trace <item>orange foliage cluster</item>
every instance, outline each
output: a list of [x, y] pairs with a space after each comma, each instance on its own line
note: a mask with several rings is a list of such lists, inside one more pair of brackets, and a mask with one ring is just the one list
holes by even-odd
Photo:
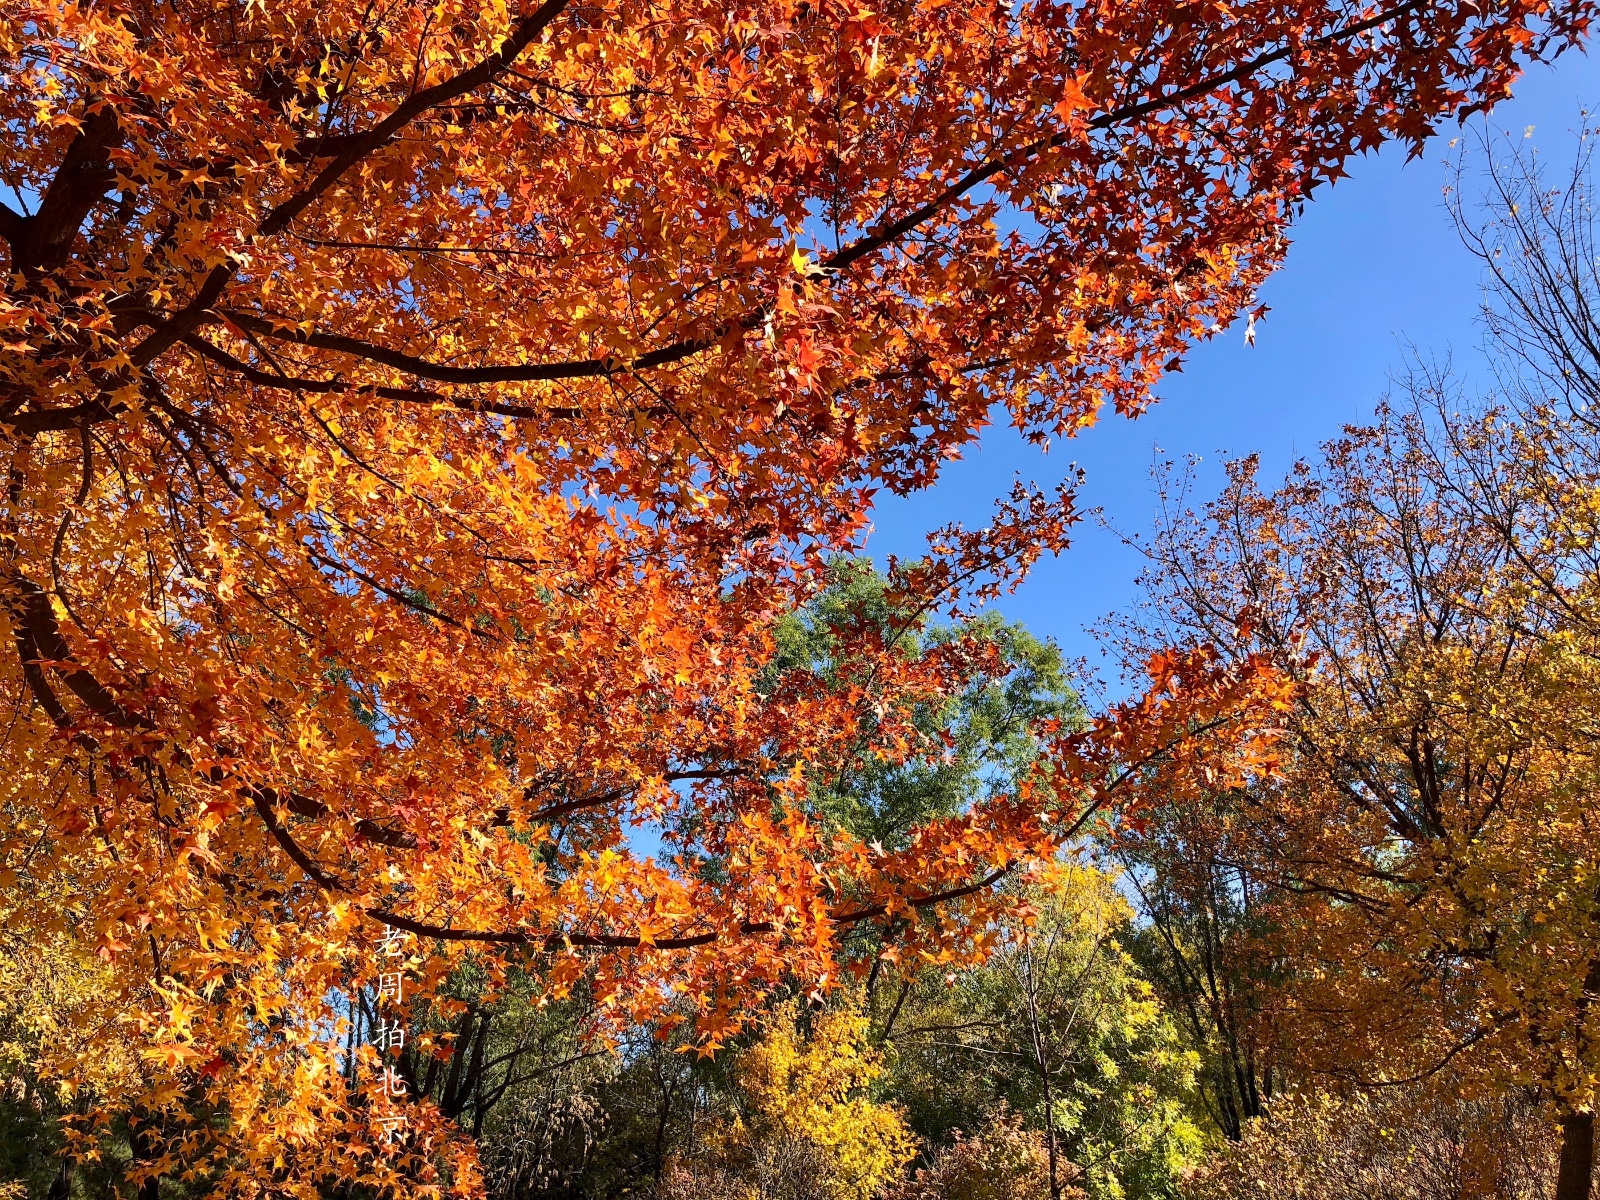
[[[1241, 713], [1286, 702], [1280, 677], [1253, 662], [1226, 668], [1204, 653], [1157, 663], [1152, 695], [1078, 733], [1056, 730], [1052, 768], [1023, 791], [921, 831], [898, 853], [859, 844], [818, 821], [807, 788], [860, 756], [937, 756], [904, 715], [920, 697], [950, 696], [985, 660], [961, 640], [918, 657], [863, 633], [842, 679], [771, 675], [773, 622], [813, 592], [825, 556], [860, 542], [875, 489], [915, 490], [979, 433], [997, 402], [1036, 439], [1083, 428], [1107, 402], [1133, 413], [1185, 348], [1251, 306], [1299, 204], [1354, 153], [1503, 96], [1522, 58], [1554, 51], [1587, 28], [1588, 0], [1188, 4], [623, 0], [359, 5], [308, 0], [79, 4], [18, 0], [0, 22], [0, 116], [7, 129], [0, 330], [0, 595], [7, 621], [0, 869], [8, 919], [88, 943], [110, 962], [144, 1073], [95, 1111], [139, 1110], [153, 1173], [183, 1169], [227, 1193], [308, 1192], [317, 1182], [473, 1190], [472, 1154], [441, 1118], [416, 1106], [405, 1148], [378, 1153], [374, 1096], [345, 1084], [328, 996], [370, 983], [371, 946], [386, 926], [415, 932], [409, 979], [425, 997], [470, 953], [496, 972], [531, 962], [555, 993], [584, 981], [615, 1021], [686, 1012], [711, 1048], [777, 983], [833, 986], [842, 931], [878, 920], [933, 959], [982, 953], [994, 880], [1081, 830], [1130, 772], [1263, 771], [1266, 741], [1229, 742]], [[945, 531], [930, 562], [900, 574], [932, 606], [965, 586], [993, 595], [1035, 554], [1064, 544], [1071, 499], [1020, 492], [984, 534]]]
[[[1432, 408], [1381, 412], [1373, 428], [1353, 428], [1270, 492], [1258, 483], [1254, 459], [1231, 464], [1229, 486], [1199, 514], [1180, 511], [1154, 543], [1149, 583], [1163, 624], [1130, 635], [1124, 647], [1201, 640], [1223, 660], [1258, 663], [1264, 653], [1302, 685], [1280, 716], [1279, 768], [1243, 791], [1195, 788], [1199, 802], [1175, 804], [1187, 862], [1173, 872], [1179, 887], [1194, 888], [1210, 863], [1240, 864], [1254, 884], [1248, 923], [1233, 945], [1250, 995], [1237, 1020], [1277, 1064], [1310, 1077], [1373, 1090], [1421, 1083], [1456, 1102], [1536, 1102], [1558, 1119], [1592, 1122], [1600, 1051], [1592, 1000], [1600, 986], [1600, 831], [1594, 815], [1596, 648], [1593, 568], [1595, 475], [1571, 469], [1594, 444], [1552, 406], [1512, 422], [1500, 411], [1464, 417], [1431, 398]], [[1327, 1118], [1348, 1131], [1348, 1113]]]

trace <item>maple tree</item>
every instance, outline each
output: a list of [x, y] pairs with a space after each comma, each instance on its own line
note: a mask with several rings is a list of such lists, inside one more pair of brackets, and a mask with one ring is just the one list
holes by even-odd
[[[1107, 404], [1135, 413], [1187, 346], [1252, 307], [1297, 209], [1355, 153], [1500, 99], [1526, 59], [1554, 53], [1587, 29], [1586, 0], [1453, 3], [888, 5], [573, 2], [367, 6], [290, 2], [68, 4], [22, 0], [0, 21], [0, 116], [8, 133], [2, 206], [0, 599], [8, 616], [0, 884], [22, 936], [71, 939], [116, 967], [110, 995], [142, 1065], [115, 1086], [65, 1071], [67, 1088], [97, 1087], [77, 1144], [118, 1111], [135, 1127], [137, 1181], [172, 1173], [216, 1193], [476, 1189], [474, 1155], [436, 1104], [410, 1104], [403, 1145], [380, 1146], [373, 1046], [345, 1051], [338, 1016], [374, 977], [383, 930], [410, 933], [405, 987], [431, 996], [468, 955], [486, 963], [491, 988], [514, 961], [560, 996], [581, 982], [618, 1024], [675, 1012], [714, 1048], [779, 981], [833, 987], [842, 930], [881, 921], [907, 952], [954, 960], [984, 952], [995, 881], [1080, 831], [1135, 768], [1155, 758], [1174, 789], [1199, 784], [1204, 734], [1231, 745], [1244, 710], [1286, 702], [1275, 671], [1196, 652], [1152, 659], [1150, 694], [1074, 732], [1041, 724], [1045, 764], [1014, 790], [922, 824], [899, 847], [877, 848], [827, 825], [811, 807], [810, 780], [853, 760], [938, 758], [942, 748], [903, 715], [997, 666], [992, 649], [963, 638], [911, 656], [872, 628], [855, 632], [843, 688], [798, 669], [770, 686], [776, 623], [820, 585], [825, 555], [860, 541], [875, 490], [923, 487], [1002, 405], [1033, 438], [1080, 430]], [[1019, 487], [985, 531], [946, 530], [896, 584], [919, 605], [993, 598], [1040, 554], [1063, 546], [1072, 503]], [[1261, 770], [1266, 751], [1247, 737], [1228, 769]], [[423, 1030], [414, 1050], [448, 1057], [451, 1036]]]

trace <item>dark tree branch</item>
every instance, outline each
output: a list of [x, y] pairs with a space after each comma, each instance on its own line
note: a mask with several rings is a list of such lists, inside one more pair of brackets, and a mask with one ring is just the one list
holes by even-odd
[[[24, 659], [25, 675], [31, 686], [43, 682], [45, 667], [55, 671], [66, 685], [92, 712], [112, 725], [120, 729], [150, 728], [150, 721], [126, 709], [89, 671], [74, 665], [72, 655], [45, 590], [21, 573], [13, 571], [8, 581], [13, 594], [6, 606], [11, 611], [19, 652], [34, 655]], [[64, 712], [53, 692], [47, 687], [42, 690], [34, 688], [36, 697], [59, 725]]]
[[[584, 410], [570, 407], [538, 407], [498, 402], [480, 402], [431, 391], [355, 384], [338, 377], [327, 379], [278, 375], [252, 366], [196, 334], [182, 338], [183, 344], [228, 371], [257, 386], [315, 394], [370, 394], [381, 398], [428, 405], [443, 405], [467, 411], [522, 418], [576, 419], [584, 416]], [[17, 425], [31, 414], [10, 420]], [[51, 427], [71, 427], [69, 423]], [[57, 413], [39, 414], [55, 417]]]
[[[823, 270], [840, 270], [887, 246], [922, 225], [989, 179], [1017, 168], [1047, 152], [1065, 146], [1078, 135], [1063, 130], [974, 167], [931, 200], [899, 219], [881, 222], [862, 237], [821, 261]], [[1288, 43], [1226, 71], [1163, 94], [1107, 112], [1085, 123], [1089, 130], [1101, 132], [1153, 115], [1241, 80], [1270, 65], [1290, 58], [1297, 48]], [[1344, 41], [1424, 6], [1425, 0], [1409, 0], [1307, 44], [1312, 47]]]
[[[407, 98], [386, 119], [354, 138], [306, 187], [280, 204], [257, 226], [254, 239], [268, 238], [284, 230], [296, 217], [339, 181], [352, 167], [393, 140], [400, 131], [426, 111], [492, 81], [509, 68], [512, 62], [562, 11], [569, 0], [548, 0], [518, 24], [500, 48], [473, 68]], [[195, 331], [237, 272], [237, 259], [212, 268], [188, 304], [161, 324], [129, 355], [135, 366], [145, 366], [166, 350]]]
[[225, 317], [241, 328], [272, 339], [345, 354], [390, 367], [422, 379], [456, 386], [524, 382], [539, 382], [601, 377], [662, 367], [687, 359], [713, 346], [735, 328], [744, 333], [759, 327], [766, 319], [765, 308], [733, 324], [719, 327], [711, 335], [676, 342], [629, 361], [612, 357], [542, 363], [510, 364], [476, 367], [456, 367], [438, 363], [352, 337], [307, 332], [293, 325], [280, 326], [257, 315], [228, 311]]
[[0, 200], [0, 235], [13, 249], [13, 259], [15, 255], [15, 246], [25, 235], [27, 218], [14, 210], [8, 205]]
[[75, 237], [94, 204], [99, 201], [115, 178], [109, 152], [121, 143], [123, 135], [116, 113], [108, 101], [90, 101], [83, 119], [33, 216], [23, 217], [7, 209], [10, 216], [0, 222], [0, 230], [11, 246], [13, 271], [47, 271], [60, 267], [70, 256]]
[[491, 82], [507, 71], [527, 46], [543, 32], [565, 8], [568, 0], [547, 0], [532, 13], [518, 22], [500, 48], [473, 68], [407, 98], [386, 119], [343, 144], [336, 157], [305, 188], [278, 206], [260, 225], [257, 236], [271, 236], [285, 229], [295, 218], [337, 182], [353, 166], [391, 141], [400, 131], [423, 113]]

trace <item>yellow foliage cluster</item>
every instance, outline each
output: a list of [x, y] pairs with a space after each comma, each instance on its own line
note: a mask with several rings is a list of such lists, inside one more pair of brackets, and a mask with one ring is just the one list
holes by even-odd
[[1467, 1100], [1459, 1096], [1459, 1079], [1447, 1079], [1444, 1085], [1421, 1090], [1414, 1087], [1343, 1098], [1321, 1093], [1291, 1094], [1276, 1101], [1265, 1118], [1251, 1123], [1240, 1142], [1231, 1144], [1189, 1180], [1189, 1200], [1449, 1200], [1461, 1197], [1494, 1197], [1498, 1200], [1531, 1200], [1548, 1194], [1544, 1187], [1554, 1171], [1557, 1152], [1554, 1131], [1536, 1105], [1527, 1099]]
[[9, 919], [0, 935], [0, 1087], [12, 1100], [32, 1102], [42, 1077], [59, 1103], [70, 1103], [81, 1090], [100, 1097], [116, 1091], [133, 1077], [135, 1062], [118, 1030], [119, 1010], [112, 1000], [115, 991], [112, 968], [66, 928], [50, 933], [27, 931]]
[[[901, 1178], [917, 1144], [898, 1108], [872, 1100], [869, 1087], [882, 1071], [881, 1059], [867, 1044], [867, 1019], [852, 1009], [834, 1009], [813, 1016], [808, 1033], [801, 1031], [793, 1003], [780, 1007], [764, 1037], [740, 1057], [738, 1078], [742, 1109], [707, 1138], [712, 1171], [727, 1182], [729, 1200], [769, 1200], [806, 1178], [813, 1193], [831, 1200], [868, 1200]], [[698, 1174], [704, 1163], [686, 1169]]]

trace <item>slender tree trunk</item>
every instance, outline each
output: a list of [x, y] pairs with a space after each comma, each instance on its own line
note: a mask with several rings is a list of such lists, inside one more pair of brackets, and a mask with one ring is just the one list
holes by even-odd
[[1046, 1129], [1050, 1200], [1061, 1200], [1061, 1192], [1059, 1180], [1058, 1151], [1053, 1105], [1053, 1098], [1049, 1083], [1048, 1072], [1043, 1075], [1043, 1095], [1045, 1104], [1047, 1131]]
[[1061, 1189], [1059, 1179], [1058, 1150], [1048, 1048], [1045, 1042], [1038, 1009], [1038, 994], [1032, 950], [1024, 949], [1024, 985], [1030, 1036], [1040, 1078], [1046, 1118], [1046, 1140], [1049, 1176], [1049, 1191], [1051, 1200], [1061, 1200]]
[[1554, 1200], [1590, 1200], [1594, 1160], [1595, 1120], [1593, 1112], [1575, 1111], [1563, 1115], [1560, 1120], [1561, 1143], [1557, 1182]]
[[[132, 1133], [131, 1146], [136, 1160], [153, 1158], [157, 1150], [156, 1140], [148, 1134], [146, 1126], [142, 1125]], [[139, 1184], [136, 1194], [137, 1200], [160, 1200], [159, 1176], [152, 1176], [145, 1179]]]
[[654, 1046], [650, 1052], [650, 1066], [656, 1089], [657, 1110], [653, 1154], [651, 1165], [651, 1176], [659, 1192], [663, 1174], [667, 1137], [676, 1089], [663, 1068], [660, 1046]]
[[63, 1153], [58, 1171], [52, 1182], [47, 1195], [47, 1200], [69, 1200], [71, 1192], [74, 1170], [74, 1160], [70, 1155]]
[[[1591, 1200], [1595, 1142], [1595, 1119], [1593, 1111], [1573, 1110], [1560, 1116], [1561, 1142], [1555, 1200]], [[1581, 1064], [1588, 1062], [1592, 1040], [1587, 1024], [1591, 999], [1600, 995], [1600, 955], [1589, 960], [1581, 994], [1577, 999], [1574, 1024], [1575, 1058]], [[1600, 889], [1595, 896], [1596, 909], [1591, 912], [1591, 921], [1600, 922]]]

